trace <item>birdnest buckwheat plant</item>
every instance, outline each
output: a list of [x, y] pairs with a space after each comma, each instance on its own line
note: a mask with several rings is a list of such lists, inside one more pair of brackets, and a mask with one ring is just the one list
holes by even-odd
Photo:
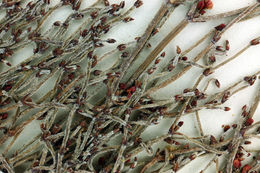
[[[183, 170], [201, 158], [207, 157], [205, 168], [199, 168], [201, 173], [209, 169], [219, 173], [256, 173], [260, 171], [260, 149], [250, 148], [251, 140], [260, 138], [260, 121], [257, 121], [257, 108], [260, 100], [259, 63], [256, 71], [251, 70], [247, 75], [227, 85], [223, 84], [216, 73], [239, 58], [244, 52], [259, 46], [260, 38], [256, 35], [251, 39], [242, 41], [245, 45], [236, 49], [232, 49], [232, 41], [225, 39], [228, 32], [235, 25], [258, 18], [260, 13], [260, 2], [255, 0], [245, 7], [221, 13], [213, 14], [216, 0], [161, 0], [160, 5], [148, 23], [141, 23], [145, 28], [139, 36], [125, 39], [110, 37], [124, 25], [129, 26], [143, 16], [137, 15], [147, 5], [156, 1], [128, 0], [123, 1], [97, 0], [86, 6], [87, 0], [31, 0], [1, 0], [0, 6], [0, 147], [0, 172], [53, 173], [67, 172], [72, 173], [177, 172]], [[254, 98], [248, 96], [251, 101], [245, 101], [229, 124], [223, 124], [220, 135], [212, 134], [205, 127], [200, 115], [203, 111], [208, 110], [207, 117], [213, 117], [215, 122], [221, 122], [218, 116], [213, 116], [217, 111], [226, 115], [231, 115], [232, 102], [227, 102], [240, 93], [254, 87]], [[215, 25], [187, 48], [175, 43], [180, 33], [185, 33], [186, 28], [204, 24], [215, 20]], [[179, 81], [194, 69], [197, 71], [189, 81], [191, 85], [186, 85], [187, 81], [180, 86], [181, 90], [174, 88], [175, 94], [169, 92], [167, 99], [156, 98], [156, 93]], [[171, 18], [181, 8], [184, 17], [173, 27], [167, 27], [167, 34], [161, 34]], [[163, 126], [155, 137], [147, 137], [149, 130], [159, 129], [160, 123], [168, 121], [168, 126]], [[182, 130], [186, 124], [197, 126], [192, 135]], [[62, 20], [53, 21], [61, 10], [67, 11]], [[174, 42], [174, 51], [166, 49]], [[187, 121], [186, 117], [194, 117], [196, 121]], [[235, 53], [229, 53], [231, 48]], [[159, 34], [162, 39], [156, 38]], [[215, 92], [210, 91], [213, 87]], [[189, 44], [187, 40], [184, 44]]]

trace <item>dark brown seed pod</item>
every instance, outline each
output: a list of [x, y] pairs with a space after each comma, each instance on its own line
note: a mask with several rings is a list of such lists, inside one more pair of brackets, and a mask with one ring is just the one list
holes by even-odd
[[203, 73], [204, 76], [208, 76], [213, 73], [210, 68], [208, 68], [204, 70]]
[[98, 15], [98, 12], [96, 11], [93, 12], [89, 15], [93, 18], [91, 19], [95, 19]]
[[159, 31], [157, 28], [152, 31], [152, 36], [156, 35]]
[[123, 52], [121, 55], [122, 58], [125, 58], [129, 56], [129, 53], [127, 52]]
[[230, 92], [228, 91], [226, 92], [225, 92], [221, 100], [221, 103], [223, 103], [227, 101], [230, 95]]
[[163, 57], [165, 57], [166, 53], [164, 52], [162, 52], [160, 56]]
[[62, 55], [64, 51], [60, 48], [55, 48], [53, 51], [53, 55], [56, 56]]
[[99, 76], [100, 75], [102, 71], [98, 70], [96, 70], [92, 73], [96, 76]]
[[225, 126], [224, 127], [224, 132], [228, 131], [230, 128], [230, 127], [231, 126], [227, 125]]
[[104, 0], [104, 4], [105, 6], [109, 6], [110, 4], [108, 0]]
[[210, 145], [212, 145], [218, 143], [216, 139], [212, 134], [210, 137]]
[[134, 4], [135, 7], [138, 8], [142, 6], [143, 4], [144, 3], [140, 0], [137, 0]]
[[134, 20], [135, 19], [131, 17], [127, 17], [122, 20], [125, 22], [129, 22]]
[[221, 24], [217, 26], [214, 28], [218, 31], [222, 31], [226, 26], [225, 24]]
[[258, 45], [260, 43], [259, 39], [254, 39], [252, 40], [251, 40], [250, 44], [253, 45]]
[[180, 47], [178, 46], [177, 45], [176, 52], [177, 54], [181, 54], [181, 52], [182, 52]]
[[226, 49], [228, 52], [230, 49], [230, 44], [228, 40], [226, 40], [225, 50]]
[[209, 57], [209, 61], [212, 63], [216, 62], [216, 57], [213, 55]]
[[220, 83], [218, 79], [215, 80], [215, 84], [219, 89], [220, 87]]
[[106, 42], [111, 43], [115, 43], [117, 41], [114, 39], [107, 39]]
[[230, 111], [232, 109], [229, 107], [224, 107], [224, 111]]
[[171, 64], [168, 65], [168, 70], [171, 71], [175, 68], [175, 66]]
[[117, 46], [117, 49], [120, 51], [122, 51], [126, 49], [126, 45], [125, 44], [121, 44]]
[[244, 80], [249, 83], [250, 87], [251, 86], [255, 83], [256, 79], [256, 78], [255, 74], [254, 76], [248, 76], [244, 77]]
[[162, 60], [158, 58], [155, 60], [155, 64], [157, 64]]

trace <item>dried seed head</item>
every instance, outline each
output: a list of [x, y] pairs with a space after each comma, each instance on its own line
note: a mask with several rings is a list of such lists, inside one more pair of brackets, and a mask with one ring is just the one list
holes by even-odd
[[64, 51], [60, 48], [55, 48], [53, 51], [53, 55], [56, 56], [62, 55]]
[[205, 8], [208, 9], [212, 9], [213, 7], [213, 2], [210, 0], [205, 0]]
[[121, 90], [125, 90], [126, 88], [126, 84], [125, 83], [121, 83], [120, 82], [119, 87]]
[[258, 45], [260, 43], [259, 39], [254, 39], [249, 43], [252, 45]]
[[230, 127], [231, 126], [227, 125], [225, 126], [224, 127], [224, 132], [228, 131], [230, 128]]
[[119, 5], [121, 7], [119, 8], [124, 8], [125, 6], [125, 1], [121, 1]]
[[224, 48], [221, 46], [217, 46], [216, 49], [218, 51], [225, 52]]
[[4, 120], [8, 118], [8, 113], [4, 113], [0, 114], [0, 120]]
[[97, 58], [93, 58], [92, 65], [91, 63], [91, 68], [94, 68], [97, 64], [98, 63]]
[[161, 60], [162, 59], [158, 58], [155, 60], [155, 64], [158, 64]]
[[252, 118], [248, 118], [245, 123], [245, 126], [249, 126], [253, 124], [254, 120]]
[[184, 123], [185, 122], [182, 121], [178, 122], [178, 126], [181, 127]]
[[74, 4], [73, 7], [74, 10], [78, 11], [81, 5], [81, 1], [79, 1], [79, 2]]
[[135, 37], [135, 40], [138, 42], [141, 38], [142, 37]]
[[96, 76], [99, 76], [100, 75], [102, 71], [98, 70], [96, 70], [92, 73]]
[[182, 62], [183, 61], [187, 61], [188, 59], [188, 57], [184, 56], [185, 57], [181, 57]]
[[128, 97], [129, 99], [132, 95], [136, 90], [136, 87], [134, 86], [130, 87], [128, 90], [127, 88]]
[[104, 4], [105, 6], [109, 6], [110, 4], [108, 0], [104, 0]]
[[224, 137], [222, 135], [219, 140], [219, 142], [223, 142], [224, 141]]
[[225, 48], [227, 51], [230, 50], [230, 44], [228, 40], [226, 40], [226, 43]]
[[210, 68], [208, 68], [204, 70], [203, 73], [204, 76], [208, 76], [213, 73]]
[[173, 64], [169, 64], [168, 66], [168, 70], [171, 72], [175, 67]]
[[98, 12], [96, 11], [93, 12], [89, 15], [93, 18], [91, 19], [95, 19], [98, 15]]
[[246, 111], [247, 109], [247, 105], [245, 105], [242, 107], [242, 111]]
[[245, 141], [244, 144], [247, 145], [251, 144], [251, 141]]
[[166, 53], [164, 52], [162, 52], [160, 56], [163, 57], [165, 57]]
[[59, 21], [57, 21], [52, 24], [55, 26], [60, 26], [61, 24], [61, 22]]
[[205, 9], [201, 10], [200, 9], [199, 14], [203, 15], [207, 12], [204, 10]]
[[131, 17], [127, 17], [122, 20], [125, 22], [129, 22], [134, 20], [135, 19]]
[[237, 169], [239, 169], [241, 166], [241, 161], [238, 159], [234, 159], [233, 163], [233, 167]]
[[125, 58], [129, 56], [129, 53], [127, 52], [123, 52], [121, 55], [122, 58]]
[[52, 127], [51, 132], [52, 134], [56, 134], [62, 129], [60, 125], [58, 124], [56, 124]]
[[117, 41], [114, 39], [107, 39], [106, 42], [111, 43], [115, 43]]
[[194, 107], [198, 106], [197, 105], [197, 100], [192, 100], [191, 102], [191, 106]]
[[134, 4], [135, 7], [138, 8], [143, 5], [143, 2], [141, 0], [137, 0]]
[[117, 46], [117, 47], [119, 51], [124, 51], [122, 50], [126, 49], [126, 45], [125, 44], [121, 44]]
[[212, 56], [209, 56], [209, 61], [212, 63], [216, 62], [216, 58], [213, 54]]
[[217, 142], [216, 138], [212, 135], [210, 137], [210, 145], [214, 144], [218, 143]]
[[230, 92], [228, 91], [225, 93], [224, 94], [221, 100], [221, 103], [223, 103], [227, 101], [230, 95]]
[[258, 133], [260, 133], [260, 127], [258, 127], [256, 131]]
[[157, 28], [152, 31], [152, 36], [156, 35], [159, 31]]
[[91, 59], [93, 56], [93, 51], [90, 51], [87, 56], [89, 56], [87, 57]]
[[156, 67], [152, 67], [148, 69], [147, 72], [148, 74], [152, 74], [156, 69]]
[[[169, 129], [168, 133], [171, 134], [172, 134], [177, 130], [178, 130], [179, 127], [177, 126], [175, 127], [174, 128], [174, 124], [172, 125], [171, 126]], [[177, 127], [177, 129], [176, 128]]]
[[220, 87], [220, 83], [218, 79], [215, 80], [215, 84], [219, 89]]
[[242, 171], [241, 173], [248, 173], [252, 167], [249, 165], [247, 164], [243, 166]]
[[181, 52], [182, 52], [180, 47], [178, 45], [176, 48], [176, 52], [177, 54], [181, 54]]
[[217, 26], [214, 28], [218, 31], [222, 31], [226, 26], [225, 24], [221, 24]]
[[84, 38], [85, 37], [88, 35], [88, 30], [87, 29], [83, 29], [85, 30], [81, 31], [80, 35]]
[[254, 84], [256, 80], [256, 76], [254, 75], [252, 76], [248, 76], [244, 77], [244, 80], [249, 83], [250, 87], [251, 86]]
[[194, 154], [190, 155], [189, 158], [190, 160], [194, 160], [196, 157], [196, 155]]
[[12, 85], [6, 85], [3, 87], [3, 91], [4, 90], [7, 92], [11, 90], [12, 89]]
[[230, 111], [232, 109], [229, 107], [224, 107], [224, 111]]
[[181, 101], [185, 99], [181, 96], [183, 95], [175, 95], [175, 101]]
[[200, 0], [197, 5], [197, 9], [199, 10], [203, 10], [205, 8], [205, 4], [204, 0]]

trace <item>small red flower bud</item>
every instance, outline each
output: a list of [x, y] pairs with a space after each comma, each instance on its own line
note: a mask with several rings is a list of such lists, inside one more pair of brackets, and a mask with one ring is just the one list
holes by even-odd
[[242, 173], [248, 173], [248, 172], [251, 168], [251, 166], [247, 164], [242, 168]]
[[212, 9], [213, 7], [213, 2], [210, 0], [205, 0], [205, 8], [208, 9]]
[[241, 161], [239, 159], [235, 159], [233, 162], [233, 167], [238, 169], [239, 168], [241, 167]]
[[126, 84], [122, 83], [120, 83], [119, 86], [120, 89], [122, 90], [126, 89]]
[[225, 106], [224, 111], [230, 111], [231, 108], [227, 107], [226, 108]]
[[260, 43], [259, 39], [254, 39], [249, 43], [252, 45], [258, 45]]
[[205, 5], [205, 4], [204, 0], [200, 0], [197, 5], [197, 9], [200, 10], [204, 9]]
[[2, 113], [4, 114], [0, 114], [0, 120], [3, 120], [8, 118], [8, 113]]
[[225, 126], [224, 127], [224, 132], [228, 131], [230, 128], [230, 127], [231, 126], [227, 125]]
[[184, 123], [185, 122], [182, 121], [178, 122], [178, 126], [181, 127]]
[[254, 120], [252, 118], [248, 118], [245, 123], [246, 126], [249, 126], [253, 124]]

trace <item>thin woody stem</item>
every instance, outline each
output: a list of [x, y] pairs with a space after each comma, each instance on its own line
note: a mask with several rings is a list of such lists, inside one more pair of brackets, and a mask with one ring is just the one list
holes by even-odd
[[143, 35], [142, 35], [135, 48], [134, 49], [133, 53], [129, 56], [128, 60], [123, 63], [121, 69], [122, 69], [120, 72], [120, 77], [114, 81], [113, 80], [112, 87], [112, 93], [110, 94], [114, 95], [120, 82], [128, 68], [132, 62], [135, 58], [140, 52], [145, 45], [146, 42], [151, 34], [153, 30], [156, 26], [167, 11], [167, 4], [163, 3], [155, 16], [152, 21], [148, 26], [146, 30]]
[[173, 39], [187, 26], [188, 22], [185, 20], [183, 20], [165, 37], [156, 47], [147, 57], [147, 58], [139, 67], [135, 72], [128, 82], [127, 84], [128, 86], [136, 79], [140, 76], [143, 72], [151, 63], [158, 55], [168, 44], [172, 39]]

